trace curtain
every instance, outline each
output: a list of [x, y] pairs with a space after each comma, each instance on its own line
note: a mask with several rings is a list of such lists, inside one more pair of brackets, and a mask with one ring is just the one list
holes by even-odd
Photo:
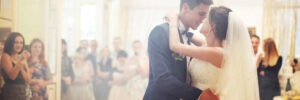
[[164, 23], [163, 17], [169, 12], [179, 12], [179, 10], [180, 0], [175, 0], [177, 1], [171, 0], [125, 0], [127, 1], [121, 0], [120, 17], [120, 21], [118, 30], [119, 34], [123, 41], [124, 49], [128, 51], [131, 51], [131, 45], [133, 41], [137, 40], [141, 41], [144, 45], [146, 47], [148, 41], [148, 36], [153, 28], [157, 25]]
[[293, 54], [293, 49], [294, 39], [296, 31], [297, 19], [297, 11], [298, 7], [297, 5], [299, 0], [276, 0], [278, 1], [270, 0], [265, 0], [264, 5], [263, 27], [263, 32], [262, 37], [263, 39], [268, 38], [273, 38], [276, 42], [279, 53], [284, 56], [291, 55]]

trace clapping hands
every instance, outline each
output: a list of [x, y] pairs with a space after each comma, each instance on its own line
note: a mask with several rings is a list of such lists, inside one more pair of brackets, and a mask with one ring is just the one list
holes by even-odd
[[23, 67], [24, 67], [25, 64], [27, 59], [30, 57], [30, 53], [28, 51], [24, 51], [19, 55], [15, 58], [15, 59], [17, 63], [16, 62], [16, 66]]
[[28, 59], [30, 57], [30, 53], [27, 51], [23, 51], [21, 54], [16, 57], [16, 61], [19, 62], [21, 62]]
[[25, 60], [29, 58], [31, 56], [29, 52], [25, 50], [25, 51], [22, 52], [20, 56], [21, 56], [21, 60]]

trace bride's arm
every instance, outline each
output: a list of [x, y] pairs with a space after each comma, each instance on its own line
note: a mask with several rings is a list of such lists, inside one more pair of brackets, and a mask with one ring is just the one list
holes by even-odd
[[178, 17], [174, 15], [169, 15], [168, 17], [170, 34], [169, 45], [170, 49], [175, 52], [185, 56], [193, 57], [199, 59], [210, 62], [215, 65], [215, 66], [220, 67], [222, 63], [223, 55], [221, 51], [216, 48], [212, 47], [199, 47], [195, 46], [185, 45], [181, 43], [180, 42], [179, 35], [177, 27], [178, 23]]

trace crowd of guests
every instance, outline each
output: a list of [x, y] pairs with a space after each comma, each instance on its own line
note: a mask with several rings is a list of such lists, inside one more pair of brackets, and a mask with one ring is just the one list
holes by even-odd
[[[108, 46], [103, 47], [98, 51], [98, 44], [96, 40], [89, 41], [87, 40], [81, 40], [80, 44], [75, 53], [71, 56], [68, 55], [68, 49], [66, 40], [62, 40], [61, 75], [61, 99], [66, 100], [141, 100], [145, 92], [148, 83], [149, 65], [147, 53], [142, 43], [137, 40], [132, 43], [132, 48], [133, 54], [129, 54], [124, 50], [122, 48], [122, 42], [120, 38], [116, 37], [113, 42], [113, 48], [112, 52]], [[0, 41], [0, 94], [0, 100], [48, 100], [47, 87], [48, 85], [52, 84], [52, 76], [47, 62], [45, 59], [45, 46], [42, 40], [38, 39], [33, 39], [30, 43], [26, 50], [24, 37], [20, 33], [12, 32], [5, 41]], [[281, 90], [279, 80], [279, 72], [283, 65], [283, 57], [279, 55], [275, 42], [272, 38], [263, 39], [262, 50], [259, 50], [261, 39], [256, 35], [251, 35], [251, 39], [255, 56], [257, 60], [257, 71], [259, 86], [260, 100], [273, 100], [274, 96], [281, 96]], [[299, 73], [298, 63], [298, 59], [293, 59], [290, 65], [293, 69], [293, 73]]]
[[28, 47], [25, 51], [25, 40], [21, 33], [16, 32], [12, 32], [5, 41], [1, 41], [1, 61], [0, 66], [1, 64], [0, 71], [0, 84], [1, 88], [0, 97], [1, 100], [47, 100], [48, 98], [46, 89], [47, 85], [52, 84], [52, 79], [49, 67], [45, 58], [45, 47], [43, 42], [39, 39], [33, 39]]
[[[257, 61], [256, 63], [257, 67], [258, 80], [259, 84], [260, 100], [274, 100], [272, 99], [276, 96], [280, 96], [281, 95], [281, 91], [279, 79], [279, 72], [281, 69], [283, 65], [283, 57], [279, 55], [275, 42], [272, 38], [268, 38], [263, 40], [262, 49], [260, 53], [259, 51], [260, 39], [261, 38], [256, 35], [251, 35], [251, 39], [254, 51]], [[295, 68], [297, 68], [294, 66], [297, 66], [297, 61], [298, 60], [294, 59], [291, 65], [294, 70], [294, 72], [296, 72]]]
[[[61, 52], [62, 52], [61, 63], [61, 99], [66, 100], [141, 100], [145, 92], [148, 82], [148, 77], [149, 67], [147, 54], [142, 42], [137, 40], [132, 43], [132, 48], [133, 54], [128, 54], [122, 47], [122, 42], [120, 38], [116, 37], [113, 42], [113, 48], [112, 52], [108, 46], [103, 47], [98, 52], [98, 44], [96, 40], [89, 41], [87, 40], [81, 40], [79, 46], [71, 56], [68, 55], [68, 46], [65, 40], [61, 41], [62, 45]], [[22, 34], [17, 32], [12, 32], [5, 41], [0, 41], [0, 100], [48, 100], [47, 86], [53, 83], [50, 68], [45, 58], [45, 46], [42, 40], [36, 38], [32, 40], [28, 46], [25, 45], [25, 40]]]
[[120, 38], [116, 37], [113, 42], [113, 48], [112, 53], [108, 46], [106, 46], [100, 49], [100, 52], [98, 52], [98, 45], [96, 40], [89, 41], [87, 40], [81, 40], [80, 45], [72, 57], [68, 56], [67, 44], [65, 40], [62, 40], [62, 89], [62, 100], [121, 100], [141, 100], [145, 92], [147, 86], [148, 80], [148, 74], [149, 70], [148, 57], [143, 45], [141, 41], [134, 41], [132, 44], [132, 51], [134, 51], [133, 55], [128, 54], [125, 50], [122, 49], [122, 42]]

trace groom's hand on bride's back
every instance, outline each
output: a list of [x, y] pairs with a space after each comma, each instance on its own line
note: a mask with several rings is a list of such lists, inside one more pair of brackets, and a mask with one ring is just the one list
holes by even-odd
[[215, 94], [214, 95], [210, 89], [206, 89], [208, 90], [204, 90], [200, 96], [198, 100], [219, 100], [219, 99]]

